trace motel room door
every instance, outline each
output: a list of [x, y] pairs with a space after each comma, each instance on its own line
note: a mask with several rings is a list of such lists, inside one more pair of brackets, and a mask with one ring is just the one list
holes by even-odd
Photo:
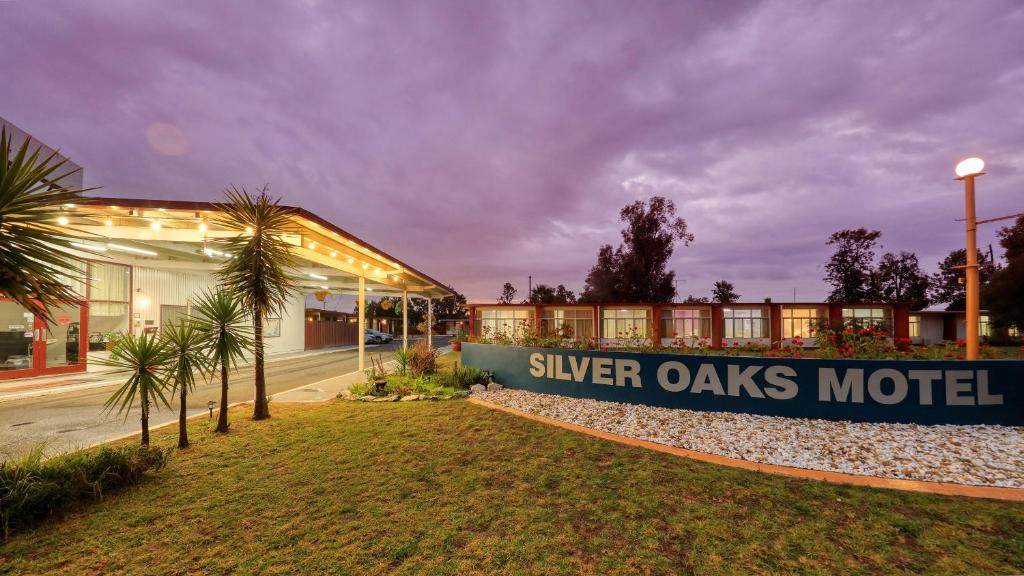
[[87, 320], [86, 308], [79, 303], [70, 303], [59, 306], [52, 311], [54, 323], [48, 326], [45, 321], [37, 317], [17, 303], [8, 299], [0, 299], [0, 379], [6, 379], [84, 371], [86, 367], [86, 353], [87, 343], [82, 336], [85, 332]]

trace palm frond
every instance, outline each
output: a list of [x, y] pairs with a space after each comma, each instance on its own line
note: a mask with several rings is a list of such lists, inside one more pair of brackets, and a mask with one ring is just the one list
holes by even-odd
[[224, 289], [204, 291], [195, 301], [192, 311], [192, 317], [207, 344], [206, 353], [208, 362], [213, 366], [220, 364], [235, 368], [239, 360], [243, 360], [246, 352], [252, 350], [254, 346], [252, 334], [251, 315], [242, 304], [242, 300]]
[[10, 298], [49, 322], [53, 320], [48, 308], [62, 303], [82, 299], [71, 286], [85, 280], [80, 263], [68, 253], [73, 239], [56, 221], [63, 214], [62, 205], [71, 202], [88, 202], [81, 195], [85, 190], [68, 187], [60, 183], [78, 170], [61, 171], [67, 160], [57, 158], [57, 152], [41, 157], [41, 146], [29, 153], [30, 142], [27, 138], [16, 150], [12, 148], [12, 139], [3, 127], [0, 131], [0, 295]]
[[212, 366], [206, 351], [208, 344], [207, 336], [197, 320], [190, 318], [186, 318], [177, 323], [162, 327], [161, 338], [170, 351], [172, 358], [168, 370], [172, 385], [172, 392], [183, 388], [188, 392], [193, 392], [195, 385], [195, 375], [197, 371], [205, 379], [209, 378]]
[[147, 334], [126, 334], [117, 340], [114, 350], [109, 358], [95, 360], [98, 364], [130, 371], [128, 378], [103, 405], [109, 413], [117, 409], [118, 414], [125, 413], [126, 419], [128, 410], [137, 402], [141, 403], [148, 402], [155, 405], [170, 406], [164, 391], [168, 386], [167, 367], [173, 360], [172, 352], [165, 343], [155, 335]]
[[295, 260], [291, 247], [282, 237], [289, 232], [291, 209], [279, 205], [279, 199], [271, 199], [265, 186], [254, 197], [245, 190], [232, 187], [225, 191], [227, 202], [217, 205], [222, 214], [216, 222], [228, 230], [235, 231], [238, 235], [220, 240], [224, 251], [233, 257], [224, 261], [218, 273], [220, 279], [226, 287], [241, 298], [244, 306], [264, 318], [269, 315], [279, 313], [289, 298], [296, 290], [294, 274]]

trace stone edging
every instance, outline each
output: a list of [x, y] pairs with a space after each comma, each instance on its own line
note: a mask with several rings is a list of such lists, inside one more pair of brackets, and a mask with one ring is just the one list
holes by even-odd
[[640, 447], [704, 462], [765, 473], [808, 479], [820, 480], [832, 483], [874, 487], [952, 496], [961, 496], [1012, 501], [1024, 501], [1024, 489], [1016, 488], [965, 485], [952, 483], [899, 479], [807, 469], [754, 462], [723, 456], [705, 453], [610, 433], [518, 410], [475, 398], [469, 398], [468, 402], [487, 408], [500, 411], [561, 428], [628, 445]]

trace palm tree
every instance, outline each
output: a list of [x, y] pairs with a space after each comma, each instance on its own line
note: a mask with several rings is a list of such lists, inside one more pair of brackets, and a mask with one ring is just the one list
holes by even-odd
[[205, 377], [210, 367], [210, 363], [206, 354], [207, 336], [197, 321], [189, 318], [163, 328], [161, 337], [171, 353], [171, 360], [168, 368], [173, 387], [179, 394], [180, 401], [179, 420], [179, 448], [185, 448], [189, 446], [187, 430], [187, 395], [195, 389], [195, 375], [197, 371]]
[[141, 410], [142, 446], [148, 446], [150, 442], [149, 427], [149, 417], [151, 405], [156, 404], [158, 408], [160, 403], [170, 408], [165, 392], [168, 386], [166, 367], [173, 359], [171, 352], [165, 343], [155, 335], [147, 334], [126, 334], [119, 338], [109, 358], [97, 361], [102, 365], [129, 370], [130, 374], [127, 380], [105, 403], [107, 410], [112, 411], [116, 406], [119, 412], [127, 414], [137, 399]]
[[241, 298], [244, 305], [252, 314], [254, 333], [255, 379], [255, 397], [254, 420], [270, 418], [267, 396], [264, 363], [263, 322], [268, 315], [279, 314], [296, 287], [290, 271], [295, 264], [290, 245], [282, 237], [288, 230], [290, 210], [268, 195], [266, 186], [255, 196], [233, 187], [225, 191], [227, 203], [218, 206], [224, 215], [217, 222], [229, 230], [238, 231], [238, 235], [224, 240], [225, 252], [233, 256], [224, 261], [218, 275], [226, 287]]
[[53, 321], [49, 308], [57, 304], [80, 299], [70, 284], [85, 280], [79, 263], [63, 252], [71, 248], [72, 240], [58, 223], [64, 203], [83, 202], [80, 195], [84, 190], [65, 187], [60, 183], [78, 170], [62, 171], [67, 160], [57, 160], [57, 152], [42, 157], [40, 147], [29, 153], [30, 140], [26, 138], [16, 152], [12, 147], [12, 139], [4, 128], [0, 128], [0, 296], [8, 297], [48, 322]]
[[221, 378], [221, 396], [217, 432], [227, 432], [229, 427], [227, 415], [228, 403], [228, 369], [237, 367], [238, 360], [244, 359], [245, 352], [253, 347], [249, 322], [250, 315], [243, 307], [240, 300], [224, 289], [206, 291], [197, 299], [192, 312], [207, 345], [207, 361], [212, 370], [219, 366]]

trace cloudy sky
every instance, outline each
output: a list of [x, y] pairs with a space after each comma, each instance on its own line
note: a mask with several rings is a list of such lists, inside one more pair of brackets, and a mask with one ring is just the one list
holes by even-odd
[[[464, 292], [472, 300], [494, 300], [507, 279], [525, 292], [526, 279], [579, 289], [601, 243], [619, 243], [617, 212], [625, 203], [655, 195], [671, 197], [697, 238], [672, 259], [682, 294], [708, 295], [715, 279], [729, 279], [746, 299], [822, 299], [826, 236], [836, 229], [863, 226], [882, 230], [885, 250], [914, 250], [930, 270], [947, 251], [962, 245], [962, 189], [951, 170], [963, 156], [981, 155], [989, 166], [979, 185], [979, 217], [1024, 211], [1024, 2], [1008, 1], [748, 2], [399, 1], [354, 3], [315, 0], [164, 2], [138, 0], [0, 1], [0, 114], [86, 166], [86, 181], [111, 196], [211, 200], [229, 183], [254, 187], [266, 183], [289, 204], [304, 206]], [[995, 240], [991, 224], [979, 236], [983, 246]]]

